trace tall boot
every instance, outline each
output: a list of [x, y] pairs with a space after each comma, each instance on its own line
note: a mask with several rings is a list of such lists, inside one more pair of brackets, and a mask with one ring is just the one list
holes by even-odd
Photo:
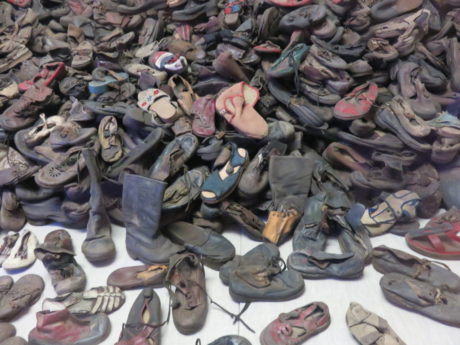
[[169, 257], [178, 252], [184, 250], [183, 246], [176, 245], [160, 233], [159, 229], [164, 191], [167, 184], [161, 181], [137, 175], [126, 174], [124, 180], [122, 202], [122, 209], [125, 222], [126, 231], [126, 246], [128, 253], [133, 259], [137, 259], [146, 264], [161, 263], [169, 263]]
[[313, 162], [309, 159], [301, 157], [287, 156], [271, 156], [269, 166], [269, 180], [271, 188], [275, 210], [270, 212], [269, 217], [262, 234], [266, 239], [275, 244], [281, 243], [294, 228], [302, 215], [305, 202], [308, 196], [310, 188], [313, 170]]
[[82, 251], [86, 258], [91, 262], [96, 262], [109, 260], [113, 258], [116, 252], [114, 243], [111, 237], [111, 226], [110, 221], [104, 206], [102, 189], [100, 184], [101, 180], [101, 173], [96, 160], [95, 151], [88, 149], [84, 149], [83, 154], [90, 177], [90, 206], [89, 217], [87, 225], [87, 235], [82, 245]]

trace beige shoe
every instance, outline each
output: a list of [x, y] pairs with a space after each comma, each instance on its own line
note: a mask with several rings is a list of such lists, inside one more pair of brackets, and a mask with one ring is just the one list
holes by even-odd
[[365, 309], [359, 304], [355, 302], [351, 302], [346, 314], [346, 319], [347, 325], [355, 339], [362, 345], [405, 345], [406, 343], [402, 341], [389, 325], [387, 321], [379, 316]]

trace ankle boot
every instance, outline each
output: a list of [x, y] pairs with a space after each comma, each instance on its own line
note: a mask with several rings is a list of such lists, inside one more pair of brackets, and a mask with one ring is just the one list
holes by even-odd
[[94, 151], [90, 150], [84, 150], [83, 154], [90, 177], [91, 182], [90, 187], [90, 209], [87, 227], [87, 235], [82, 245], [82, 251], [87, 259], [91, 262], [98, 262], [112, 259], [115, 255], [115, 246], [111, 236], [111, 224], [104, 205], [102, 189], [100, 184], [101, 180], [101, 173], [97, 163]]
[[86, 277], [85, 273], [78, 263], [74, 259], [75, 253], [73, 249], [72, 239], [66, 230], [61, 229], [53, 231], [47, 234], [43, 243], [36, 247], [35, 252], [37, 259], [41, 260], [49, 273], [51, 277], [53, 287], [58, 295], [84, 290], [86, 283]]
[[138, 175], [126, 174], [124, 180], [122, 203], [122, 207], [126, 229], [126, 246], [128, 253], [133, 259], [137, 259], [146, 264], [161, 263], [169, 263], [169, 257], [185, 249], [181, 246], [174, 244], [160, 233], [159, 228], [164, 190], [167, 184], [161, 181], [144, 177]]
[[37, 326], [29, 334], [29, 344], [34, 345], [49, 345], [58, 343], [64, 345], [76, 344], [87, 345], [95, 345], [100, 343], [109, 335], [110, 323], [108, 316], [103, 313], [81, 319], [75, 317], [66, 309], [57, 311], [41, 311], [36, 314], [37, 320]]

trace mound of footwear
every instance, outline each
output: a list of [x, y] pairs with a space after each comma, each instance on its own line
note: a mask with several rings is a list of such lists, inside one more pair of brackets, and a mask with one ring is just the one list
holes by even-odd
[[[53, 286], [36, 315], [37, 325], [18, 334], [36, 345], [96, 344], [108, 342], [111, 327], [108, 312], [117, 315], [124, 302], [134, 300], [132, 289], [142, 289], [121, 329], [111, 330], [120, 334], [117, 345], [160, 344], [162, 330], [172, 317], [176, 331], [184, 335], [205, 332], [211, 305], [247, 330], [259, 334], [262, 345], [299, 345], [328, 327], [337, 308], [326, 302], [298, 301], [298, 307], [291, 312], [273, 313], [270, 324], [256, 327], [245, 320], [252, 302], [260, 305], [296, 299], [308, 292], [308, 280], [350, 280], [349, 285], [376, 277], [365, 273], [370, 263], [384, 275], [380, 282], [383, 296], [393, 304], [460, 328], [460, 297], [456, 272], [400, 250], [406, 246], [422, 255], [439, 260], [460, 260], [460, 1], [452, 0], [8, 0], [0, 2], [0, 266], [5, 270], [0, 289], [0, 321], [11, 321], [40, 299], [45, 284]], [[361, 344], [405, 344], [384, 318], [362, 307], [355, 296], [342, 304], [352, 336]], [[22, 344], [9, 323], [0, 326], [0, 345]], [[248, 345], [249, 341], [237, 334], [220, 337], [209, 344]], [[121, 244], [112, 226], [124, 227]], [[129, 264], [116, 259], [127, 254], [134, 261]], [[85, 240], [75, 240], [80, 229], [86, 230]], [[220, 292], [214, 289], [217, 274], [222, 282]], [[167, 290], [168, 301], [153, 289]], [[228, 293], [226, 304], [216, 294]], [[170, 311], [162, 318], [161, 303]], [[31, 273], [16, 280], [11, 275]], [[104, 273], [104, 283], [94, 280]], [[237, 241], [234, 229], [242, 230]]]

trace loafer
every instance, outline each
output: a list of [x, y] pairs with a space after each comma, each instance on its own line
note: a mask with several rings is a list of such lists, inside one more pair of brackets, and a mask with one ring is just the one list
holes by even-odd
[[224, 264], [232, 259], [235, 254], [235, 249], [231, 242], [221, 235], [214, 232], [208, 229], [202, 228], [192, 224], [184, 222], [176, 222], [167, 226], [164, 233], [175, 243], [182, 245], [189, 251], [199, 256], [204, 264], [214, 269], [217, 269]]

